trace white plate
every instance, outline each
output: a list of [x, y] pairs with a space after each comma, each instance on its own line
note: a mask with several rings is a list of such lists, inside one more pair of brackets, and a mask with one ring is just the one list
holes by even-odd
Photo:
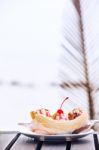
[[38, 139], [42, 141], [47, 140], [49, 141], [50, 139], [50, 141], [55, 140], [60, 140], [58, 141], [62, 140], [71, 141], [72, 140], [76, 140], [80, 138], [82, 138], [88, 135], [93, 133], [94, 132], [91, 128], [89, 131], [80, 133], [78, 134], [64, 134], [50, 135], [46, 135], [35, 133], [31, 131], [27, 128], [25, 127], [19, 126], [19, 127], [18, 131], [22, 134], [28, 137], [34, 138]]

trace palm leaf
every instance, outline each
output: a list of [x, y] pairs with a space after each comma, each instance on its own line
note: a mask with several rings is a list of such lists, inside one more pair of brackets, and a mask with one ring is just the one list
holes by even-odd
[[60, 77], [61, 81], [60, 86], [65, 90], [63, 90], [65, 94], [69, 92], [72, 96], [73, 97], [72, 99], [76, 97], [77, 101], [75, 101], [87, 109], [89, 113], [90, 118], [93, 119], [97, 113], [97, 111], [95, 108], [97, 99], [99, 94], [98, 95], [99, 88], [98, 83], [99, 69], [98, 65], [99, 61], [99, 41], [98, 43], [99, 35], [99, 1], [97, 0], [67, 0], [67, 2], [64, 14], [65, 14], [63, 18], [64, 18], [63, 35], [63, 39], [62, 46], [64, 51], [63, 51], [61, 59], [62, 64], [60, 70]]

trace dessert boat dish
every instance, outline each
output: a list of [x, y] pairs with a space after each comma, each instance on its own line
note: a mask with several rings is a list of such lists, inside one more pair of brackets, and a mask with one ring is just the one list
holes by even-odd
[[62, 107], [65, 101], [66, 101], [70, 98], [66, 97], [63, 101], [59, 109], [53, 114], [51, 114], [49, 110], [44, 108], [39, 109], [35, 111], [31, 111], [30, 113], [31, 117], [32, 120], [30, 125], [29, 128], [32, 132], [42, 134], [46, 134], [44, 135], [48, 134], [51, 135], [56, 134], [54, 135], [58, 134], [62, 134], [75, 133], [79, 131], [80, 131], [85, 128], [85, 129], [88, 128], [88, 121], [89, 121], [87, 112], [86, 112], [79, 108], [74, 108], [71, 112], [65, 113], [62, 109]]

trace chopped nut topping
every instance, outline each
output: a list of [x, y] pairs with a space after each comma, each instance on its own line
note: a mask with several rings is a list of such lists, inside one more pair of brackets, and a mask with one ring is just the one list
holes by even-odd
[[70, 120], [74, 119], [82, 114], [82, 110], [80, 108], [76, 108], [71, 111], [73, 112], [69, 112], [68, 115], [68, 119]]

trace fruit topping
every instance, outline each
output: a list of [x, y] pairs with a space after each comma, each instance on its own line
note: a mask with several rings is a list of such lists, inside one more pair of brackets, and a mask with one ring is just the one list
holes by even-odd
[[56, 113], [61, 114], [63, 114], [64, 113], [62, 109], [61, 109], [64, 103], [68, 98], [67, 96], [62, 102], [59, 109], [58, 109]]
[[67, 96], [62, 102], [60, 106], [60, 107], [53, 116], [53, 119], [60, 120], [62, 119], [67, 120], [67, 117], [65, 113], [64, 115], [64, 110], [63, 112], [62, 107], [64, 103], [68, 98]]

